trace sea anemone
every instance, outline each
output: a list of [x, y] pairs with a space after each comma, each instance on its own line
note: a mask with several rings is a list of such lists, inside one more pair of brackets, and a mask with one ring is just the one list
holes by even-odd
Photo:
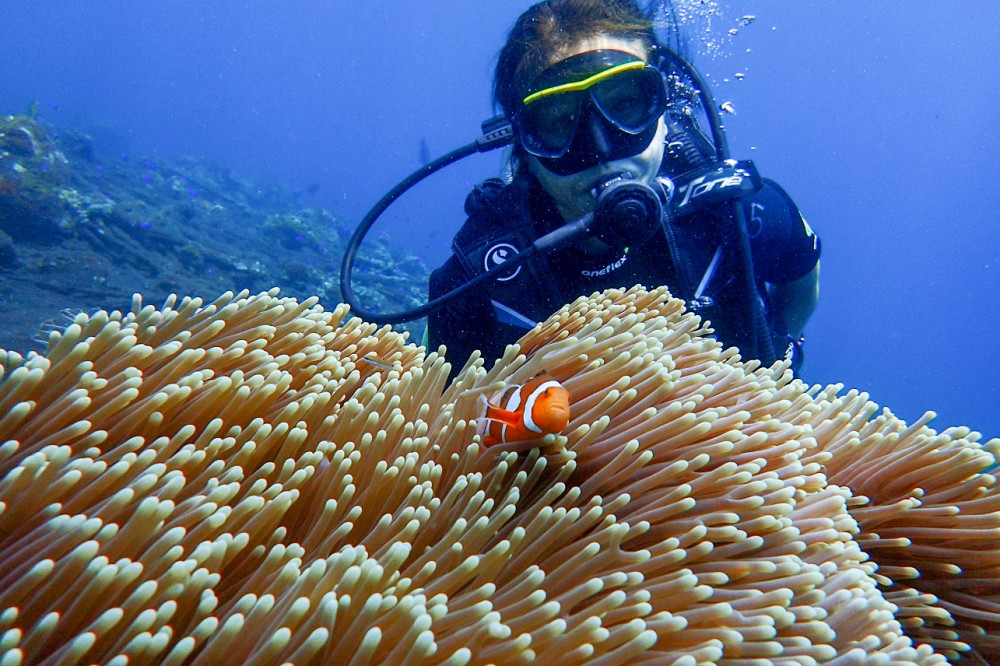
[[[65, 331], [51, 333], [45, 355], [0, 352], [0, 664], [35, 663], [512, 663], [537, 659], [548, 663], [941, 663], [974, 650], [989, 660], [1000, 659], [1000, 498], [992, 474], [1000, 444], [959, 428], [936, 434], [923, 420], [909, 427], [859, 393], [804, 385], [780, 365], [763, 369], [709, 338], [704, 323], [664, 290], [631, 289], [579, 298], [532, 331], [488, 371], [474, 357], [451, 384], [444, 356], [406, 343], [400, 333], [349, 318], [346, 305], [325, 312], [313, 299], [300, 303], [271, 293], [226, 295], [212, 303], [172, 298], [159, 310], [136, 299], [131, 312], [80, 314]], [[570, 391], [572, 418], [562, 434], [485, 448], [475, 433], [483, 397], [546, 371]]]

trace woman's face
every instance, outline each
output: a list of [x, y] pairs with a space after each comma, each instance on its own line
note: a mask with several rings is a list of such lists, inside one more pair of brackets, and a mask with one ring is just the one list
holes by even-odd
[[[561, 215], [567, 221], [576, 219], [594, 209], [596, 198], [593, 191], [599, 181], [609, 174], [627, 171], [637, 179], [653, 185], [663, 158], [666, 126], [661, 116], [658, 122], [656, 134], [646, 149], [637, 155], [600, 164], [580, 172], [564, 176], [558, 175], [548, 170], [536, 156], [527, 155], [528, 170], [537, 178], [544, 188], [554, 199]], [[557, 54], [550, 65], [578, 54], [596, 50], [615, 50], [629, 52], [644, 60], [648, 57], [642, 42], [604, 35], [598, 35], [582, 41], [573, 48]]]

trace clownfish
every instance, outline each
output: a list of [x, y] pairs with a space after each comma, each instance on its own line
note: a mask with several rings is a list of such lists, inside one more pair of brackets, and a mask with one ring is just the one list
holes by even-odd
[[567, 426], [570, 416], [569, 391], [546, 373], [541, 373], [523, 385], [513, 385], [506, 388], [496, 405], [487, 402], [485, 414], [479, 421], [480, 434], [484, 434], [483, 443], [487, 447], [503, 443], [535, 439], [550, 433], [559, 433]]

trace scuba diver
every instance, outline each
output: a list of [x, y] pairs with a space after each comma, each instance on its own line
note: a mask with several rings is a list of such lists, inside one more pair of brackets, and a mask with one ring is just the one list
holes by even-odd
[[[487, 360], [501, 357], [506, 346], [574, 298], [611, 288], [663, 285], [708, 321], [721, 343], [738, 347], [743, 359], [758, 358], [766, 365], [784, 357], [796, 372], [802, 361], [802, 332], [818, 301], [820, 243], [789, 196], [775, 182], [761, 178], [752, 162], [730, 159], [718, 109], [699, 73], [674, 49], [658, 42], [651, 16], [631, 0], [543, 0], [518, 18], [499, 56], [494, 78], [494, 100], [504, 114], [484, 124], [484, 138], [425, 166], [387, 195], [358, 227], [342, 267], [342, 290], [357, 315], [381, 323], [428, 316], [427, 341], [432, 349], [444, 344], [455, 374], [477, 348]], [[350, 270], [357, 247], [372, 222], [396, 197], [421, 178], [463, 156], [512, 143], [507, 179], [492, 178], [475, 187], [465, 201], [466, 222], [453, 240], [453, 255], [430, 275], [428, 306], [395, 315], [381, 315], [361, 309], [350, 287]], [[710, 137], [701, 130], [699, 112], [708, 120]]]

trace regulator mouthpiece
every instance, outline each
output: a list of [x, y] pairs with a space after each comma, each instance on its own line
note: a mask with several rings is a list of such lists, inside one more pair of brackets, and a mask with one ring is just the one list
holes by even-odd
[[635, 180], [627, 173], [617, 173], [609, 176], [597, 185], [597, 202], [590, 230], [591, 235], [608, 245], [620, 250], [628, 246], [644, 242], [654, 234], [661, 224], [663, 213], [663, 203], [660, 196], [653, 187], [641, 181]]

